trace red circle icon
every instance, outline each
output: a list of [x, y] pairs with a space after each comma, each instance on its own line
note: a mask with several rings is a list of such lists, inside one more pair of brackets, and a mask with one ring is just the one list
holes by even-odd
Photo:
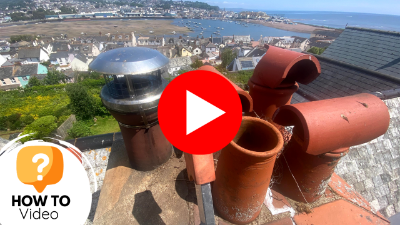
[[220, 150], [224, 147], [234, 138], [240, 127], [242, 116], [242, 108], [240, 99], [235, 89], [227, 79], [220, 75], [209, 71], [197, 70], [182, 74], [171, 81], [164, 90], [159, 101], [158, 108], [158, 118], [161, 129], [166, 138], [178, 149], [191, 154], [209, 154]]

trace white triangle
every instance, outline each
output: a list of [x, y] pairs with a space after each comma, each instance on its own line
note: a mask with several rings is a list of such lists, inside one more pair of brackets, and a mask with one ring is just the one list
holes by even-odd
[[214, 120], [224, 114], [225, 112], [206, 101], [199, 97], [189, 91], [186, 91], [186, 135], [187, 135]]

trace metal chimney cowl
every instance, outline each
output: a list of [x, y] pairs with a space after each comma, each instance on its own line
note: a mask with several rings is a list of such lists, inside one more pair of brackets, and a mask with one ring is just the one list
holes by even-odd
[[170, 60], [157, 51], [149, 48], [135, 47], [121, 48], [108, 51], [99, 55], [89, 66], [90, 69], [103, 74], [106, 84], [101, 91], [100, 96], [104, 105], [118, 122], [122, 133], [131, 166], [136, 170], [145, 171], [153, 170], [168, 160], [172, 153], [172, 146], [165, 137], [162, 132], [158, 123], [158, 103], [161, 95], [167, 84], [163, 77], [168, 74], [167, 69]]

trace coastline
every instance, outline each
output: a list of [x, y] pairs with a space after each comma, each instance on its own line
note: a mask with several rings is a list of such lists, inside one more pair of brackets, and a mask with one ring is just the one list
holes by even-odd
[[334, 30], [329, 28], [318, 26], [310, 25], [301, 23], [297, 23], [297, 25], [288, 24], [280, 23], [276, 23], [264, 21], [256, 20], [246, 20], [247, 22], [257, 24], [263, 25], [269, 27], [275, 28], [277, 29], [289, 31], [303, 33], [307, 33], [311, 34], [315, 29]]

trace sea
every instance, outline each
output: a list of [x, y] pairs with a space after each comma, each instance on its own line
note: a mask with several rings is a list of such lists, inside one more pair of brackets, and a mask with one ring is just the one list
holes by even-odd
[[[400, 32], [400, 16], [392, 15], [379, 14], [365, 13], [341, 12], [329, 12], [307, 11], [263, 11], [270, 15], [280, 15], [290, 19], [295, 22], [300, 22], [306, 24], [329, 27], [334, 28], [340, 28], [344, 29], [347, 26], [367, 28], [374, 29]], [[258, 11], [257, 9], [252, 11]]]
[[[194, 28], [193, 33], [189, 31], [185, 35], [192, 37], [209, 37], [211, 36], [216, 37], [238, 35], [250, 35], [250, 37], [256, 41], [260, 40], [260, 36], [273, 36], [277, 37], [288, 36], [297, 36], [307, 38], [311, 37], [309, 33], [302, 33], [283, 30], [278, 29], [256, 24], [249, 23], [245, 25], [235, 23], [235, 21], [230, 22], [228, 21], [215, 20], [201, 19], [174, 19], [173, 24], [179, 26], [187, 26], [189, 21], [191, 21], [191, 28]], [[169, 34], [168, 36], [179, 36], [183, 34], [179, 34], [173, 35]], [[215, 34], [213, 33], [219, 30], [219, 34]], [[194, 25], [199, 26], [195, 28]], [[202, 27], [206, 30], [200, 28]]]

